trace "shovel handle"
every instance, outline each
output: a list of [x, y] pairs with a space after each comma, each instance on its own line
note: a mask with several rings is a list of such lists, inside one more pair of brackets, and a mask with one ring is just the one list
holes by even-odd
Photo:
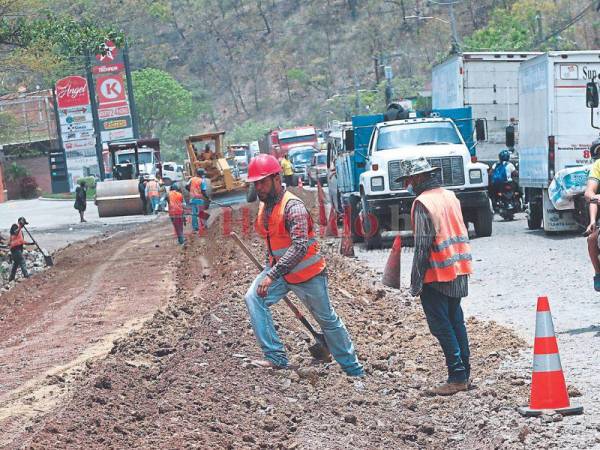
[[25, 230], [32, 241], [36, 246], [41, 253], [45, 256], [44, 252], [42, 250], [39, 245], [35, 240], [31, 234], [30, 233], [25, 226], [21, 227]]
[[[286, 295], [283, 299], [294, 314], [303, 324], [315, 338], [319, 335], [297, 307], [291, 301]], [[245, 244], [241, 240], [235, 232], [231, 232], [230, 235], [236, 242], [240, 248], [248, 257], [255, 265], [261, 272], [264, 268], [255, 256]]]

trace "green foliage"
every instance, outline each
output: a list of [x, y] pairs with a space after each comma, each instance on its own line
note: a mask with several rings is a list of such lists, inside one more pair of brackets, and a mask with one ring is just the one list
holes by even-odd
[[548, 32], [559, 27], [563, 19], [558, 2], [545, 0], [522, 0], [514, 3], [509, 9], [501, 8], [495, 9], [486, 27], [476, 31], [464, 40], [464, 51], [505, 51], [564, 50], [574, 48], [574, 43], [569, 38], [569, 31], [564, 32], [562, 37], [556, 36], [542, 42]]
[[86, 183], [86, 186], [88, 190], [88, 195], [90, 190], [91, 189], [95, 189], [96, 185], [96, 178], [92, 176], [88, 176], [90, 177], [83, 177], [78, 179], [77, 182], [78, 184], [83, 181]]
[[5, 172], [6, 176], [9, 181], [15, 182], [21, 179], [30, 175], [30, 173], [28, 169], [20, 165], [15, 162], [13, 162], [6, 168]]
[[178, 124], [187, 123], [193, 118], [193, 111], [192, 94], [182, 86], [168, 73], [158, 69], [150, 68], [132, 72], [132, 77], [134, 92], [140, 123], [140, 133], [146, 137], [160, 137], [171, 127]]
[[266, 134], [270, 130], [280, 126], [283, 127], [291, 125], [289, 122], [283, 123], [272, 121], [262, 121], [248, 120], [240, 124], [236, 124], [231, 132], [226, 137], [227, 141], [231, 143], [247, 143], [258, 140]]

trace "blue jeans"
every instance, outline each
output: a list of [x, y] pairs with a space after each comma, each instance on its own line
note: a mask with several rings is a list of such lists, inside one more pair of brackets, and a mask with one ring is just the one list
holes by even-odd
[[438, 340], [444, 353], [448, 370], [448, 382], [466, 382], [470, 377], [470, 366], [469, 362], [470, 354], [467, 332], [464, 322], [463, 312], [460, 303], [462, 299], [446, 296], [425, 283], [421, 295], [421, 301], [430, 331]]
[[352, 341], [346, 328], [341, 319], [337, 315], [329, 300], [327, 276], [322, 273], [303, 283], [297, 284], [289, 284], [282, 277], [274, 281], [269, 288], [266, 297], [259, 297], [256, 289], [268, 272], [268, 267], [255, 279], [245, 296], [246, 303], [255, 335], [266, 359], [279, 366], [285, 367], [288, 362], [284, 346], [277, 334], [269, 307], [277, 303], [290, 291], [294, 292], [307, 308], [320, 326], [331, 354], [349, 376], [360, 376], [364, 374], [363, 367], [358, 361]]
[[157, 213], [157, 209], [159, 204], [160, 198], [157, 196], [153, 196], [155, 197], [151, 197], [151, 205], [152, 211], [155, 215]]
[[[200, 212], [203, 210], [204, 204], [204, 199], [192, 198], [190, 202], [192, 209], [192, 227], [193, 231], [199, 231], [199, 223], [198, 221]], [[201, 224], [205, 225], [203, 220]]]

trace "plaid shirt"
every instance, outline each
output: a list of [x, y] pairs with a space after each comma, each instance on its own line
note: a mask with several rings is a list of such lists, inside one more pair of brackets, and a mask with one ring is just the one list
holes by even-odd
[[[414, 227], [415, 231], [414, 240], [414, 251], [410, 291], [412, 295], [418, 295], [422, 289], [426, 271], [429, 269], [429, 259], [436, 232], [433, 222], [426, 208], [419, 202], [416, 203], [414, 214]], [[455, 280], [447, 282], [433, 282], [429, 285], [437, 291], [449, 297], [458, 298], [466, 297], [468, 294], [468, 275], [459, 275]], [[427, 190], [436, 188], [441, 186], [437, 180], [430, 180], [418, 186], [415, 186], [415, 190], [418, 195]]]
[[[287, 204], [284, 211], [285, 226], [292, 240], [292, 244], [286, 252], [268, 272], [267, 275], [273, 280], [277, 279], [291, 271], [306, 255], [308, 248], [308, 235], [310, 215], [302, 201], [292, 199]], [[286, 189], [282, 189], [281, 193], [271, 202], [265, 204], [263, 220], [265, 224], [269, 224], [269, 219], [275, 205], [281, 201]], [[267, 265], [269, 265], [269, 255], [267, 251]]]

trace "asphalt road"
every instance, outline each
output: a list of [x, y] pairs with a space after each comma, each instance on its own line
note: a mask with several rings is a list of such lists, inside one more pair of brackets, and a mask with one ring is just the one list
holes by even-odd
[[115, 232], [121, 229], [153, 220], [156, 216], [145, 216], [141, 215], [105, 218], [99, 218], [97, 209], [93, 202], [88, 202], [85, 215], [86, 223], [80, 223], [78, 211], [73, 208], [73, 201], [57, 201], [35, 199], [31, 200], [23, 200], [0, 203], [0, 233], [7, 238], [10, 227], [21, 216], [25, 217], [29, 223], [28, 228], [42, 247], [52, 252], [70, 243], [89, 238], [107, 232]]
[[[493, 235], [488, 238], [474, 238], [471, 243], [474, 261], [474, 273], [470, 281], [470, 294], [463, 302], [465, 315], [495, 321], [512, 329], [529, 343], [533, 344], [535, 329], [535, 310], [538, 296], [548, 296], [550, 303], [564, 372], [568, 383], [577, 386], [584, 395], [572, 401], [584, 405], [586, 412], [585, 421], [593, 420], [591, 416], [600, 414], [600, 386], [598, 382], [598, 362], [600, 355], [600, 294], [593, 290], [592, 279], [593, 271], [588, 259], [585, 239], [577, 234], [546, 235], [542, 230], [528, 231], [524, 214], [518, 214], [514, 222], [504, 222], [496, 216]], [[383, 271], [390, 249], [366, 252], [361, 245], [354, 247], [358, 257], [375, 269]], [[409, 247], [403, 251], [401, 260], [402, 274], [402, 287], [407, 289], [410, 283], [410, 272], [413, 253]], [[529, 351], [521, 360], [512, 362], [522, 369], [531, 370], [532, 355]], [[389, 238], [387, 244], [391, 246]]]

